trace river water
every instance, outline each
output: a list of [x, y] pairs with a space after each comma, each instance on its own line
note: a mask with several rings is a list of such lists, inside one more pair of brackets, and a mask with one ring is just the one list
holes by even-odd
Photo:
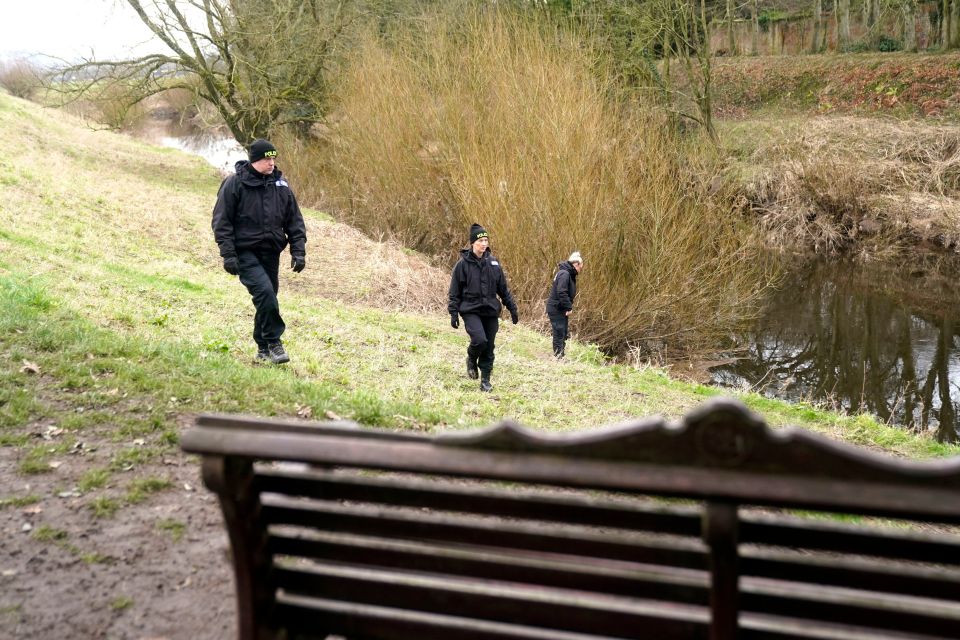
[[795, 271], [770, 299], [764, 314], [750, 329], [737, 336], [740, 349], [727, 354], [733, 361], [711, 369], [713, 384], [742, 389], [752, 389], [768, 396], [794, 401], [807, 400], [849, 413], [868, 412], [887, 422], [932, 435], [941, 442], [958, 442], [958, 409], [954, 394], [960, 399], [960, 320], [960, 306], [953, 279], [924, 271], [820, 263]]

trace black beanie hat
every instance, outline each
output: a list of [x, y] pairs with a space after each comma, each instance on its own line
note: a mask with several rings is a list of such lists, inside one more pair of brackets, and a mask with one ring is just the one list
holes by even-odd
[[270, 142], [264, 139], [257, 139], [249, 146], [249, 160], [251, 163], [267, 157], [274, 158], [277, 156], [277, 150]]
[[469, 236], [469, 242], [471, 245], [479, 239], [485, 237], [489, 237], [487, 231], [483, 227], [476, 223], [471, 225]]

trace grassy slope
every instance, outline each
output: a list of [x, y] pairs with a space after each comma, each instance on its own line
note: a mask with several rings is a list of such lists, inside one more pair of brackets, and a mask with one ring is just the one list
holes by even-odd
[[[590, 346], [573, 345], [570, 360], [558, 365], [549, 356], [549, 338], [519, 326], [505, 325], [499, 337], [494, 394], [482, 394], [463, 373], [464, 333], [450, 329], [445, 313], [386, 310], [342, 301], [389, 300], [397, 284], [377, 275], [376, 269], [325, 260], [337, 238], [323, 215], [309, 210], [308, 270], [300, 275], [281, 273], [281, 303], [288, 325], [287, 343], [294, 362], [284, 368], [253, 366], [250, 333], [252, 308], [242, 285], [221, 270], [208, 221], [219, 178], [199, 159], [109, 133], [90, 131], [62, 114], [0, 94], [0, 134], [17, 153], [0, 158], [0, 406], [0, 444], [15, 449], [20, 473], [46, 471], [46, 459], [73, 445], [83, 428], [111, 428], [119, 441], [137, 439], [137, 444], [115, 454], [107, 469], [120, 469], [174, 448], [179, 424], [193, 412], [219, 411], [321, 418], [331, 413], [369, 425], [408, 428], [486, 424], [507, 416], [531, 426], [562, 429], [609, 423], [649, 414], [675, 416], [719, 391], [671, 380], [658, 370], [606, 365]], [[960, 451], [877, 424], [867, 417], [849, 418], [747, 395], [741, 398], [775, 425], [798, 424], [841, 439], [916, 456], [955, 454]], [[55, 447], [31, 444], [46, 425], [56, 425], [70, 434]], [[390, 255], [390, 248], [366, 240], [346, 252]], [[357, 291], [381, 295], [348, 295], [331, 284], [346, 277]], [[427, 280], [439, 278], [422, 264], [417, 267]], [[435, 285], [442, 306], [443, 285]]]

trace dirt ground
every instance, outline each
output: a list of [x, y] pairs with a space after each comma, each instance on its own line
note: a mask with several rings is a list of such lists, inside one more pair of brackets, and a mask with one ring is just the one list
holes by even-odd
[[[99, 493], [123, 490], [135, 476], [168, 479], [169, 486], [134, 504], [126, 504], [110, 517], [94, 517], [90, 496], [82, 495], [75, 485], [85, 472], [102, 466], [104, 458], [119, 446], [105, 429], [98, 435], [84, 432], [82, 442], [67, 455], [55, 456], [51, 473], [24, 475], [15, 472], [22, 450], [11, 447], [0, 447], [0, 477], [4, 496], [38, 496], [40, 501], [27, 505], [8, 505], [0, 511], [0, 638], [28, 638], [32, 640], [102, 638], [148, 640], [234, 638], [236, 612], [228, 543], [216, 498], [201, 484], [198, 459], [181, 454], [173, 447], [154, 460], [126, 473], [119, 471]], [[31, 427], [37, 434], [50, 433], [49, 425], [36, 424]]]

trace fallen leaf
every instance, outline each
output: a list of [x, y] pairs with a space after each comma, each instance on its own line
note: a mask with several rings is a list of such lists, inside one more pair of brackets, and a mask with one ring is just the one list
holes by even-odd
[[190, 492], [194, 491], [194, 487], [190, 484], [188, 483], [184, 483], [183, 487], [186, 491]]
[[38, 506], [39, 505], [35, 505], [23, 509], [23, 513], [29, 515], [39, 514], [43, 511], [42, 507]]
[[304, 407], [299, 407], [297, 411], [297, 415], [302, 418], [310, 418], [312, 415], [312, 407], [308, 406], [302, 406]]
[[339, 416], [335, 413], [333, 411], [327, 410], [324, 414], [327, 419], [332, 420], [341, 420], [341, 417]]
[[34, 374], [40, 374], [40, 368], [37, 364], [24, 359], [22, 361], [23, 365], [20, 370], [21, 373]]
[[132, 440], [132, 444], [136, 445], [137, 446], [144, 446], [145, 444], [145, 439], [139, 438]]
[[63, 461], [53, 461], [48, 463], [50, 468], [55, 469], [59, 468], [63, 463], [61, 462]]

